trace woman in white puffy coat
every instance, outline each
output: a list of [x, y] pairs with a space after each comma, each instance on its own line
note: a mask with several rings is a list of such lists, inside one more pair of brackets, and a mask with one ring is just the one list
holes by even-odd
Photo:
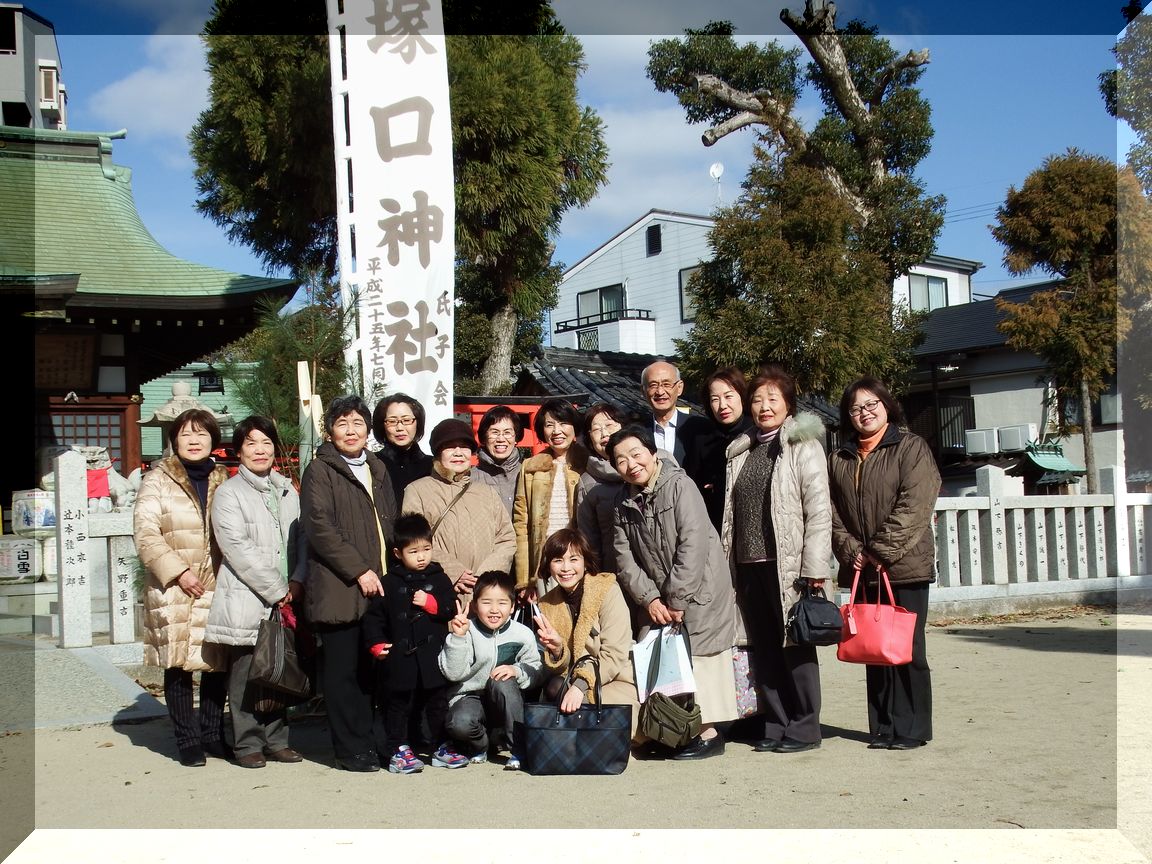
[[260, 622], [269, 618], [274, 607], [283, 607], [300, 592], [300, 581], [289, 582], [298, 562], [300, 499], [290, 481], [273, 468], [280, 443], [274, 423], [266, 417], [250, 416], [236, 425], [232, 442], [241, 462], [238, 472], [218, 489], [212, 505], [212, 527], [223, 558], [204, 639], [227, 647], [231, 659], [228, 688], [237, 764], [247, 768], [263, 768], [268, 759], [280, 762], [300, 762], [302, 757], [289, 747], [285, 707], [270, 711], [257, 711], [256, 700], [262, 695], [258, 687], [248, 687], [248, 678]]
[[766, 366], [748, 388], [748, 412], [756, 427], [733, 441], [725, 451], [728, 462], [721, 540], [734, 570], [738, 617], [738, 642], [746, 635], [750, 647], [754, 677], [764, 710], [764, 734], [754, 745], [755, 751], [800, 752], [820, 746], [821, 689], [816, 647], [791, 644], [784, 626], [788, 610], [798, 600], [797, 579], [819, 584], [829, 575], [831, 551], [831, 507], [821, 420], [811, 413], [796, 414], [795, 379], [778, 365]]

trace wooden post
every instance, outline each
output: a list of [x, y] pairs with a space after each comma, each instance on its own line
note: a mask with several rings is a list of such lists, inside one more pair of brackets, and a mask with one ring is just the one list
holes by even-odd
[[89, 583], [88, 532], [87, 466], [84, 455], [70, 449], [54, 459], [55, 481], [55, 501], [57, 517], [58, 598], [59, 646], [63, 648], [88, 647], [92, 646], [91, 605], [91, 587]]
[[1005, 584], [1009, 581], [1008, 532], [1003, 503], [1005, 492], [1005, 474], [1002, 469], [992, 466], [984, 466], [976, 470], [977, 497], [988, 497], [989, 506], [980, 517], [980, 551], [984, 566], [984, 584]]
[[1105, 519], [1105, 526], [1109, 575], [1120, 577], [1131, 575], [1131, 553], [1129, 541], [1128, 514], [1125, 500], [1126, 490], [1126, 482], [1122, 469], [1116, 466], [1110, 466], [1100, 469], [1101, 493], [1113, 495], [1113, 505], [1107, 513]]

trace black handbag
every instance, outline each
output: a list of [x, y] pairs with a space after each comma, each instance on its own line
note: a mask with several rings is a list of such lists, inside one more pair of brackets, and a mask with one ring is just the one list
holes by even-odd
[[275, 691], [283, 697], [282, 701], [285, 706], [306, 700], [312, 693], [311, 681], [297, 653], [295, 632], [283, 624], [278, 606], [273, 608], [269, 618], [261, 621], [252, 657], [248, 680], [250, 685], [256, 685], [263, 689]]
[[[611, 775], [623, 773], [628, 763], [631, 734], [631, 705], [603, 705], [598, 660], [586, 654], [574, 663], [555, 703], [528, 703], [524, 709], [524, 770], [533, 775]], [[559, 704], [572, 683], [575, 670], [585, 662], [593, 665], [595, 703], [584, 705], [568, 715], [560, 711]]]
[[812, 586], [807, 578], [801, 577], [795, 581], [794, 586], [800, 593], [800, 598], [789, 610], [786, 621], [786, 630], [788, 638], [794, 645], [811, 646], [824, 646], [840, 643], [843, 632], [843, 621], [839, 607], [832, 601], [827, 598], [822, 587]]
[[[657, 638], [650, 661], [646, 689], [647, 697], [640, 707], [638, 718], [638, 733], [673, 749], [677, 749], [689, 743], [699, 734], [702, 723], [701, 711], [692, 694], [671, 697], [664, 694], [651, 692], [656, 683], [660, 664], [661, 638]], [[685, 641], [688, 655], [691, 656], [689, 636], [685, 627], [681, 631]]]

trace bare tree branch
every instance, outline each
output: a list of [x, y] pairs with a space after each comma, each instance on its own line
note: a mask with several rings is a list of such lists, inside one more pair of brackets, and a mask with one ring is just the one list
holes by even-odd
[[773, 96], [770, 91], [761, 89], [753, 93], [736, 89], [714, 75], [696, 74], [697, 87], [701, 92], [716, 99], [728, 107], [740, 110], [742, 114], [729, 119], [706, 131], [702, 137], [704, 144], [709, 147], [727, 134], [755, 123], [767, 125], [783, 139], [787, 146], [799, 153], [806, 151], [808, 137], [802, 126], [792, 117], [788, 106]]
[[928, 64], [930, 56], [928, 48], [917, 51], [910, 51], [905, 55], [889, 64], [881, 75], [869, 101], [869, 108], [873, 109], [882, 102], [886, 91], [898, 72], [906, 68], [913, 68]]

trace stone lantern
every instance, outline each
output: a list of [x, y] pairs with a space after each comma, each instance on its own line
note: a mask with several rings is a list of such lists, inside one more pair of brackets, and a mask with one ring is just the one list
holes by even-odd
[[172, 451], [168, 443], [170, 430], [175, 418], [185, 411], [194, 408], [205, 410], [212, 414], [220, 428], [222, 441], [230, 440], [235, 421], [230, 413], [218, 413], [192, 396], [190, 383], [186, 381], [178, 381], [172, 384], [172, 397], [149, 417], [138, 421], [141, 427], [159, 427], [164, 447], [163, 456], [170, 455]]

